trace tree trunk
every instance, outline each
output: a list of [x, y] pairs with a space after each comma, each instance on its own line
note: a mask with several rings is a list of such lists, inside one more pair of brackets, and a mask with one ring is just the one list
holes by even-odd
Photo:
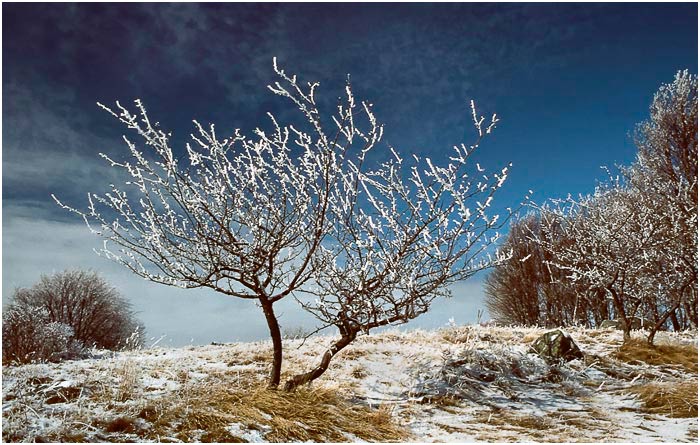
[[670, 317], [673, 327], [674, 331], [677, 332], [681, 330], [681, 326], [678, 320], [676, 310], [675, 310], [671, 313]]
[[310, 371], [305, 373], [296, 375], [286, 382], [284, 387], [285, 391], [293, 391], [299, 386], [309, 383], [322, 375], [327, 369], [332, 358], [341, 350], [352, 342], [357, 337], [357, 331], [352, 330], [342, 334], [341, 338], [333, 344], [330, 348], [326, 350], [322, 357], [321, 362], [317, 367]]
[[663, 325], [670, 316], [675, 313], [681, 303], [679, 299], [661, 318], [657, 320], [654, 326], [650, 330], [650, 332], [648, 336], [647, 341], [649, 345], [653, 345], [653, 341], [656, 333], [661, 329]]
[[261, 299], [260, 301], [265, 315], [273, 344], [273, 355], [272, 368], [270, 374], [268, 385], [268, 389], [277, 389], [280, 382], [281, 369], [283, 357], [282, 352], [282, 339], [279, 324], [273, 309], [273, 305], [271, 302]]
[[695, 304], [691, 304], [691, 303], [687, 301], [683, 304], [687, 317], [688, 321], [691, 326], [696, 329], [698, 328], [698, 313], [697, 309], [698, 305], [696, 300]]
[[[607, 288], [611, 295], [613, 300], [614, 306], [617, 312], [618, 317], [622, 322], [623, 338], [623, 342], [630, 340], [631, 336], [631, 323], [627, 316], [624, 305], [624, 303], [613, 286], [614, 281], [608, 285]], [[617, 279], [617, 273], [614, 278]]]

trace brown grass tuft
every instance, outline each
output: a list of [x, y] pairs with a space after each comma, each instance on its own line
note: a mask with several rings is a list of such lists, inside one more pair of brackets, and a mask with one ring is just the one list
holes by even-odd
[[[497, 409], [490, 411], [482, 411], [475, 414], [473, 422], [477, 425], [483, 425], [482, 432], [476, 436], [476, 441], [496, 442], [507, 442], [540, 441], [553, 442], [560, 441], [557, 435], [566, 425], [561, 422], [561, 417], [557, 420], [543, 416], [539, 416], [532, 414], [521, 414], [514, 411]], [[567, 439], [577, 439], [569, 433]], [[507, 434], [512, 432], [512, 436]]]
[[113, 397], [116, 402], [125, 402], [132, 399], [136, 395], [141, 375], [141, 370], [135, 361], [131, 360], [127, 360], [122, 363], [113, 371], [117, 379], [117, 385], [115, 389]]
[[541, 332], [532, 332], [526, 334], [522, 337], [521, 342], [527, 344], [531, 343], [543, 335], [542, 334]]
[[643, 362], [652, 365], [666, 365], [679, 366], [687, 372], [698, 374], [698, 351], [696, 347], [692, 345], [674, 345], [670, 344], [650, 345], [645, 341], [640, 339], [630, 339], [624, 343], [613, 355], [618, 359], [626, 363]]
[[356, 379], [362, 379], [368, 376], [368, 373], [366, 369], [363, 365], [357, 364], [351, 371], [351, 375]]
[[355, 405], [339, 396], [335, 391], [324, 388], [301, 388], [292, 393], [268, 390], [261, 387], [233, 390], [222, 385], [218, 387], [202, 387], [191, 390], [187, 402], [173, 406], [163, 403], [165, 410], [154, 424], [150, 435], [156, 438], [173, 425], [179, 425], [177, 438], [184, 441], [196, 440], [222, 442], [243, 441], [240, 437], [232, 435], [226, 427], [237, 423], [242, 429], [257, 430], [268, 442], [291, 442], [302, 441], [325, 442], [371, 441], [386, 442], [404, 441], [410, 435], [395, 423], [387, 406], [381, 406], [373, 409], [366, 406]]
[[438, 331], [441, 338], [448, 343], [457, 344], [467, 343], [469, 340], [473, 340], [476, 337], [472, 330], [468, 325], [463, 327], [459, 327], [443, 328]]
[[352, 348], [345, 349], [338, 355], [338, 359], [348, 361], [352, 361], [367, 355], [369, 353], [364, 349], [360, 349], [356, 347], [350, 347]]
[[639, 385], [635, 386], [632, 391], [639, 396], [643, 404], [643, 408], [646, 412], [665, 415], [669, 417], [682, 418], [692, 418], [698, 416], [698, 380], [678, 383], [680, 382], [657, 382]]

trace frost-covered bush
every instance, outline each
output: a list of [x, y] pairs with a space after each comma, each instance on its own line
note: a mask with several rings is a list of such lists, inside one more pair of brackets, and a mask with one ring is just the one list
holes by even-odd
[[2, 327], [3, 337], [2, 364], [56, 361], [75, 357], [81, 353], [81, 348], [74, 338], [73, 329], [67, 324], [50, 320], [49, 312], [44, 308], [33, 306], [12, 305], [4, 312]]
[[11, 303], [3, 312], [3, 363], [17, 362], [50, 361], [74, 357], [82, 350], [94, 347], [102, 349], [131, 349], [142, 345], [144, 328], [135, 318], [129, 302], [95, 272], [68, 271], [50, 276], [42, 276], [39, 282], [30, 288], [23, 288], [15, 291]]
[[469, 401], [494, 407], [504, 406], [513, 401], [529, 399], [536, 396], [530, 393], [535, 386], [551, 386], [570, 391], [575, 389], [573, 381], [576, 371], [565, 364], [550, 365], [536, 354], [528, 354], [520, 348], [505, 345], [493, 344], [488, 349], [476, 348], [466, 348], [460, 351], [446, 352], [439, 367], [432, 367], [425, 364], [419, 364], [417, 378], [407, 395], [415, 400], [431, 403]]

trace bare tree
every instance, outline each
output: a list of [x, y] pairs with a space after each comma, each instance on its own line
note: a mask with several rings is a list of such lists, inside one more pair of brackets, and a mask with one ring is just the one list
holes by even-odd
[[[16, 290], [7, 311], [7, 318], [3, 323], [3, 348], [12, 351], [15, 360], [21, 361], [26, 357], [36, 357], [49, 358], [49, 353], [40, 351], [52, 351], [56, 354], [67, 352], [73, 342], [81, 348], [93, 347], [116, 350], [140, 345], [144, 331], [143, 325], [137, 320], [129, 302], [95, 272], [75, 271], [67, 271], [49, 276], [42, 276], [34, 286]], [[47, 341], [48, 336], [54, 336], [55, 340]], [[63, 337], [67, 340], [55, 343]], [[59, 335], [59, 331], [70, 333]]]
[[487, 299], [486, 304], [492, 317], [500, 323], [515, 324], [538, 325], [542, 320], [539, 301], [539, 287], [540, 283], [538, 266], [542, 261], [538, 257], [541, 252], [536, 250], [539, 246], [528, 239], [529, 232], [536, 230], [533, 225], [537, 223], [533, 215], [513, 221], [503, 245], [504, 249], [512, 249], [512, 257], [507, 261], [495, 267], [486, 278], [484, 284]]
[[590, 324], [589, 298], [584, 288], [567, 279], [565, 273], [559, 269], [548, 265], [552, 259], [552, 253], [543, 247], [544, 241], [548, 241], [554, 246], [572, 241], [564, 239], [564, 234], [552, 227], [546, 232], [542, 229], [539, 214], [531, 213], [523, 217], [513, 221], [502, 248], [512, 252], [512, 256], [501, 264], [494, 267], [485, 280], [486, 303], [490, 313], [496, 321], [506, 324], [515, 324], [536, 325], [552, 327], [580, 323]]
[[[309, 125], [308, 132], [291, 125], [282, 125], [270, 114], [271, 132], [255, 129], [253, 138], [245, 137], [238, 129], [229, 137], [219, 139], [213, 125], [206, 128], [195, 121], [197, 132], [184, 149], [189, 162], [184, 166], [170, 143], [171, 133], [162, 130], [150, 120], [142, 103], [136, 100], [137, 115], [116, 103], [116, 111], [100, 105], [144, 140], [148, 153], [143, 153], [132, 141], [125, 137], [131, 156], [129, 161], [118, 161], [102, 155], [111, 165], [125, 173], [127, 178], [123, 188], [112, 186], [112, 191], [103, 195], [88, 194], [89, 208], [83, 211], [58, 203], [81, 216], [92, 230], [106, 239], [102, 254], [126, 267], [136, 274], [154, 282], [187, 288], [209, 288], [229, 296], [257, 301], [265, 316], [273, 344], [273, 357], [268, 386], [275, 388], [279, 385], [282, 362], [282, 337], [273, 305], [306, 285], [315, 275], [311, 261], [330, 228], [327, 217], [331, 193], [342, 178], [346, 153], [366, 153], [381, 139], [382, 128], [376, 123], [369, 104], [361, 103], [360, 112], [368, 122], [367, 129], [360, 131], [354, 122], [359, 119], [350, 86], [333, 119], [335, 126], [327, 133], [315, 100], [316, 83], [303, 86], [276, 66], [276, 60], [273, 67], [281, 80], [268, 87], [272, 92], [291, 101]], [[353, 142], [361, 147], [352, 151]]]
[[484, 129], [484, 117], [478, 117], [472, 101], [472, 115], [478, 134], [478, 141], [470, 146], [462, 144], [456, 147], [446, 166], [440, 166], [429, 158], [421, 159], [414, 155], [406, 161], [392, 148], [393, 158], [374, 169], [363, 171], [362, 162], [350, 165], [343, 181], [334, 189], [330, 220], [329, 243], [321, 248], [314, 260], [318, 262], [315, 287], [307, 290], [313, 298], [302, 301], [302, 305], [320, 320], [323, 327], [336, 326], [341, 336], [324, 353], [318, 366], [287, 381], [284, 389], [291, 390], [322, 376], [334, 356], [353, 341], [360, 334], [382, 326], [404, 323], [428, 311], [434, 298], [450, 295], [448, 286], [504, 259], [501, 254], [489, 255], [488, 248], [499, 238], [496, 230], [506, 221], [490, 211], [493, 197], [506, 181], [509, 165], [495, 174], [486, 174], [481, 166], [470, 161], [483, 136], [491, 132], [498, 120], [494, 114]]

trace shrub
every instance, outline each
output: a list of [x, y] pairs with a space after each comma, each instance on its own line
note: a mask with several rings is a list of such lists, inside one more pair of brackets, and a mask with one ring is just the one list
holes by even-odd
[[73, 331], [71, 327], [64, 323], [50, 321], [48, 311], [43, 308], [32, 306], [13, 306], [8, 307], [3, 317], [2, 331], [3, 335], [3, 364], [10, 363], [26, 363], [36, 361], [55, 361], [77, 355], [80, 349], [74, 342]]
[[17, 289], [3, 315], [3, 363], [25, 363], [35, 361], [54, 361], [74, 357], [83, 349], [93, 347], [113, 350], [138, 347], [142, 344], [143, 327], [135, 318], [129, 302], [95, 272], [68, 271], [50, 276], [42, 276], [39, 282], [30, 288]]

